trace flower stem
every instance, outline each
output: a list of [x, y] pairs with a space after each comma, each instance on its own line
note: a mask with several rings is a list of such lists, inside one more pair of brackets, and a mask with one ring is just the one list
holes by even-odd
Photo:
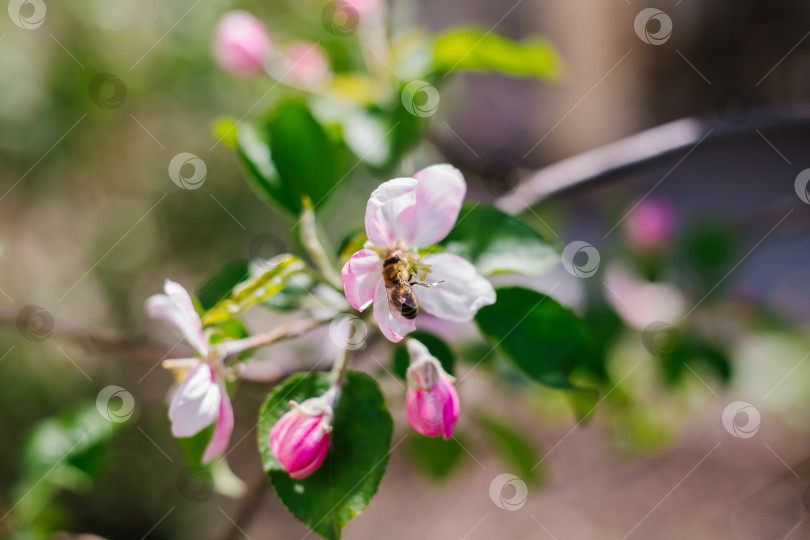
[[301, 239], [304, 246], [311, 257], [313, 262], [329, 284], [342, 291], [342, 281], [339, 272], [335, 269], [320, 240], [318, 234], [314, 211], [311, 201], [307, 196], [303, 201], [304, 208], [301, 215]]
[[331, 371], [331, 375], [334, 385], [341, 388], [345, 383], [345, 377], [348, 366], [348, 361], [350, 353], [349, 349], [343, 349], [338, 354]]
[[311, 318], [289, 323], [275, 328], [267, 332], [251, 336], [243, 339], [232, 341], [227, 341], [217, 345], [219, 351], [225, 357], [232, 356], [248, 350], [283, 340], [299, 336], [310, 330], [328, 322], [317, 318]]

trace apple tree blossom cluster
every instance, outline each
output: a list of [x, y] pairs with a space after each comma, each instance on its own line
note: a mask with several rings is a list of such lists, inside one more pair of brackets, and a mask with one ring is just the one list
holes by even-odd
[[[443, 80], [462, 71], [544, 80], [554, 79], [560, 65], [552, 46], [543, 39], [513, 40], [473, 26], [392, 36], [384, 2], [345, 0], [326, 3], [319, 15], [299, 20], [320, 25], [320, 38], [304, 41], [283, 26], [269, 28], [258, 17], [243, 11], [226, 12], [212, 30], [212, 59], [226, 72], [260, 85], [257, 104], [272, 93], [271, 108], [262, 115], [244, 115], [242, 106], [217, 121], [212, 132], [239, 158], [248, 184], [270, 208], [287, 216], [290, 228], [268, 231], [272, 254], [250, 252], [250, 261], [234, 262], [193, 290], [166, 279], [163, 292], [146, 299], [146, 313], [171, 327], [188, 351], [162, 363], [174, 376], [167, 410], [171, 432], [188, 449], [189, 461], [212, 471], [216, 490], [227, 492], [227, 456], [254, 429], [262, 466], [283, 505], [314, 532], [331, 540], [339, 538], [343, 527], [369, 504], [383, 477], [397, 430], [431, 445], [424, 455], [440, 454], [458, 446], [459, 429], [493, 430], [492, 411], [478, 406], [466, 383], [471, 374], [510, 378], [573, 392], [580, 405], [611, 382], [586, 312], [573, 310], [552, 297], [540, 280], [555, 269], [576, 267], [577, 259], [563, 260], [566, 252], [531, 220], [501, 211], [491, 195], [503, 195], [499, 180], [485, 177], [470, 198], [467, 180], [458, 167], [435, 160], [435, 151], [422, 144]], [[640, 206], [622, 229], [644, 257], [658, 257], [677, 229], [673, 213], [664, 202]], [[267, 385], [268, 393], [256, 420], [239, 416], [240, 385], [245, 379]], [[638, 281], [612, 271], [610, 280], [620, 290], [635, 289]], [[379, 384], [390, 376], [400, 381], [400, 387]], [[569, 276], [580, 283], [596, 270]], [[500, 438], [512, 431], [497, 427]]]

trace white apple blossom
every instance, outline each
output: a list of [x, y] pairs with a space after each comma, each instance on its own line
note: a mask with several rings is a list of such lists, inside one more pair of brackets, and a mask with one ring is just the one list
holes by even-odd
[[222, 454], [226, 450], [233, 428], [234, 421], [232, 408], [225, 384], [223, 358], [207, 343], [202, 331], [202, 322], [194, 307], [189, 293], [178, 283], [166, 280], [163, 294], [155, 295], [146, 300], [146, 310], [151, 317], [162, 319], [177, 330], [196, 351], [200, 357], [166, 360], [163, 366], [182, 375], [182, 381], [173, 396], [169, 410], [172, 434], [176, 437], [191, 437], [216, 421], [214, 434], [205, 451], [203, 458], [204, 463]]
[[495, 292], [490, 282], [479, 274], [471, 263], [461, 257], [447, 253], [432, 253], [421, 256], [418, 248], [428, 248], [445, 238], [456, 222], [466, 191], [466, 184], [461, 172], [446, 163], [428, 167], [418, 172], [411, 178], [397, 178], [383, 183], [370, 195], [365, 216], [365, 227], [369, 242], [352, 256], [342, 269], [342, 281], [347, 300], [355, 309], [362, 311], [373, 303], [373, 314], [383, 334], [391, 341], [398, 342], [415, 329], [415, 319], [407, 319], [390, 307], [382, 275], [383, 261], [393, 253], [400, 254], [409, 266], [409, 272], [421, 281], [436, 284], [430, 287], [414, 286], [420, 309], [438, 318], [454, 321], [470, 321], [479, 308], [495, 302]]

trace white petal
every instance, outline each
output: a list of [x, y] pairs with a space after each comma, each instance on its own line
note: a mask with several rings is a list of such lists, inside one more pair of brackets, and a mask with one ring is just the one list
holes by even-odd
[[181, 334], [201, 355], [206, 356], [208, 351], [205, 341], [202, 335], [202, 324], [199, 316], [194, 308], [190, 295], [182, 286], [167, 279], [164, 288], [166, 294], [152, 295], [146, 302], [146, 310], [150, 317], [161, 319], [177, 329]]
[[643, 329], [653, 322], [663, 322], [671, 324], [675, 324], [681, 320], [686, 309], [685, 298], [678, 288], [668, 282], [648, 282], [628, 268], [620, 264], [613, 264], [607, 270], [605, 280], [606, 298], [625, 322], [629, 325], [639, 329]]
[[470, 321], [481, 307], [494, 303], [496, 298], [494, 289], [489, 281], [478, 274], [474, 266], [463, 258], [447, 253], [424, 256], [421, 261], [431, 269], [425, 281], [430, 283], [442, 281], [440, 284], [427, 288], [418, 285], [414, 286], [421, 307], [427, 312], [439, 318], [457, 321]]
[[414, 175], [418, 182], [416, 193], [416, 203], [415, 212], [406, 238], [410, 244], [419, 247], [426, 248], [444, 239], [455, 224], [466, 193], [466, 184], [462, 173], [450, 165], [441, 164], [431, 166], [421, 170]]
[[392, 312], [389, 303], [386, 289], [383, 280], [380, 279], [376, 288], [373, 306], [373, 314], [382, 332], [386, 338], [393, 342], [399, 342], [409, 333], [415, 330], [415, 321], [404, 318], [401, 314]]
[[363, 311], [373, 301], [376, 285], [380, 278], [382, 269], [382, 262], [376, 252], [370, 249], [363, 249], [353, 254], [343, 267], [341, 274], [344, 291], [346, 298], [352, 306], [359, 311]]
[[413, 178], [397, 178], [385, 182], [372, 192], [367, 205], [365, 217], [365, 223], [366, 233], [369, 239], [375, 246], [393, 248], [398, 240], [406, 237], [410, 228], [415, 208], [417, 180]]
[[216, 427], [213, 435], [204, 453], [202, 460], [203, 464], [208, 463], [210, 460], [223, 454], [227, 448], [234, 426], [234, 418], [232, 405], [223, 380], [219, 377], [216, 382], [220, 389], [221, 398]]
[[191, 370], [176, 392], [169, 409], [169, 417], [172, 423], [171, 429], [174, 437], [191, 437], [215, 421], [219, 415], [221, 396], [221, 389], [214, 379], [211, 368], [207, 364], [201, 363]]

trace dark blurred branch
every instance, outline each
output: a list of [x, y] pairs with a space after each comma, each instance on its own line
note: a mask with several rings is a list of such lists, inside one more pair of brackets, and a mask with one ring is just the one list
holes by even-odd
[[235, 519], [231, 520], [232, 526], [223, 537], [223, 540], [237, 540], [247, 535], [245, 530], [253, 520], [261, 507], [265, 495], [269, 486], [269, 479], [263, 475], [261, 476], [248, 495], [244, 500], [244, 503]]
[[[51, 331], [51, 336], [74, 342], [92, 352], [125, 352], [136, 360], [152, 364], [173, 350], [178, 350], [178, 354], [192, 354], [191, 348], [184, 344], [180, 344], [175, 348], [140, 337], [127, 335], [111, 329], [76, 325], [58, 320]], [[0, 313], [0, 326], [6, 326], [19, 329], [18, 314]]]
[[[126, 353], [125, 355], [139, 361], [152, 365], [157, 361], [163, 360], [170, 354], [177, 357], [186, 357], [195, 355], [193, 349], [183, 341], [172, 346], [152, 341], [147, 338], [127, 335], [112, 329], [86, 326], [79, 326], [59, 320], [55, 324], [49, 336], [73, 342], [91, 352], [105, 352]], [[264, 334], [258, 334], [245, 339], [251, 347], [278, 342], [298, 337], [310, 330], [327, 322], [316, 319], [294, 320], [279, 326]], [[0, 325], [19, 329], [18, 314], [0, 313]], [[23, 325], [22, 334], [25, 328]]]
[[499, 200], [497, 206], [510, 213], [520, 213], [550, 196], [594, 183], [608, 181], [661, 159], [690, 150], [699, 144], [703, 148], [745, 137], [749, 137], [758, 129], [775, 133], [810, 129], [810, 111], [805, 107], [786, 109], [767, 109], [756, 111], [750, 119], [741, 125], [728, 124], [717, 119], [686, 118], [650, 129], [612, 143], [558, 162], [531, 173], [513, 192]]

